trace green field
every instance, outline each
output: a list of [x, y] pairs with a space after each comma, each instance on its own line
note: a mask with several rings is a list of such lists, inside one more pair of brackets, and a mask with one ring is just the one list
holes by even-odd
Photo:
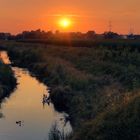
[[65, 111], [69, 113], [71, 122], [74, 129], [72, 140], [138, 140], [140, 132], [140, 95], [139, 91], [140, 85], [140, 54], [139, 45], [134, 46], [129, 43], [125, 46], [121, 45], [117, 45], [103, 46], [105, 45], [95, 46], [90, 48], [86, 47], [81, 47], [61, 46], [51, 45], [32, 43], [15, 42], [11, 41], [12, 42], [0, 42], [0, 46], [3, 46], [8, 52], [10, 57], [14, 64], [18, 66], [27, 68], [34, 74], [43, 82], [50, 87], [51, 91], [51, 98], [56, 108], [60, 111]]

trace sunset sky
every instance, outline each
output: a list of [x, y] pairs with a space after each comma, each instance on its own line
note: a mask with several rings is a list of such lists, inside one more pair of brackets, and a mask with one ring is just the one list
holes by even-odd
[[60, 19], [64, 17], [69, 18], [72, 22], [72, 26], [66, 30], [69, 31], [78, 31], [85, 32], [89, 30], [95, 30], [98, 34], [108, 30], [109, 21], [112, 21], [112, 30], [116, 32], [123, 33], [128, 33], [131, 27], [132, 29], [133, 27], [134, 33], [140, 33], [140, 0], [68, 0], [70, 1], [64, 0], [0, 0], [0, 32], [4, 31], [5, 32], [10, 32], [14, 34], [18, 33], [24, 30], [34, 30], [40, 28], [44, 30], [50, 30], [54, 31], [58, 29], [58, 30], [62, 31], [67, 29], [62, 29], [58, 24]]

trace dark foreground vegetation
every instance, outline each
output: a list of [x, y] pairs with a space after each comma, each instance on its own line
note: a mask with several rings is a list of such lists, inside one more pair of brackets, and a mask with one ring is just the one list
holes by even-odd
[[49, 140], [70, 140], [72, 138], [72, 134], [66, 134], [64, 130], [64, 129], [60, 131], [58, 128], [57, 124], [55, 123], [52, 127], [49, 134]]
[[5, 64], [3, 64], [3, 63], [0, 59], [0, 101], [2, 101], [2, 99], [8, 96], [9, 96], [9, 95], [14, 89], [16, 84], [16, 80], [14, 76], [13, 71], [12, 72], [11, 67]]
[[118, 46], [112, 45], [108, 47], [96, 46], [89, 48], [56, 46], [39, 44], [24, 43], [6, 42], [0, 42], [1, 46], [3, 46], [7, 49], [10, 56], [14, 64], [22, 67], [26, 67], [42, 81], [50, 87], [51, 91], [51, 98], [54, 104], [57, 109], [67, 111], [70, 115], [70, 119], [74, 128], [74, 132], [72, 140], [140, 140], [140, 94], [139, 90], [140, 86], [140, 52], [139, 45], [135, 47], [128, 43], [128, 46], [124, 46], [120, 45]]

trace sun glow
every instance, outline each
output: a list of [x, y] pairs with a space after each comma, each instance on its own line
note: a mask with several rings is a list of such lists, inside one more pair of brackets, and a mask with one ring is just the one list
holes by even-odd
[[66, 18], [62, 18], [61, 20], [60, 18], [59, 25], [63, 28], [69, 28], [70, 27], [72, 23], [70, 19]]

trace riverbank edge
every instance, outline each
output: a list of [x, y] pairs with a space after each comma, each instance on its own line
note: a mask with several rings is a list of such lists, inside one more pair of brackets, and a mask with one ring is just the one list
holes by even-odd
[[[11, 47], [7, 46], [3, 45], [5, 46], [0, 46], [0, 50], [1, 49], [5, 51], [7, 51], [9, 57], [12, 63], [10, 64], [14, 67], [18, 67], [27, 69], [33, 77], [37, 78], [37, 80], [38, 80], [47, 86], [50, 92], [50, 97], [55, 109], [59, 112], [64, 112], [68, 114], [68, 117], [66, 119], [68, 122], [69, 120], [72, 126], [73, 130], [75, 129], [77, 124], [74, 123], [76, 123], [75, 116], [73, 116], [73, 114], [71, 110], [69, 102], [68, 104], [69, 105], [65, 106], [65, 101], [64, 103], [62, 98], [62, 101], [56, 100], [57, 96], [55, 96], [55, 92], [57, 92], [57, 91], [53, 91], [54, 85], [53, 83], [49, 83], [49, 78], [46, 82], [46, 77], [44, 77], [33, 68], [34, 63], [28, 62], [28, 64], [22, 63], [21, 62], [18, 58], [17, 56], [15, 60], [14, 54], [13, 56], [14, 50], [12, 49], [11, 51]], [[67, 85], [66, 87], [62, 87], [63, 88], [69, 92], [69, 88], [69, 86], [67, 89]], [[60, 90], [61, 93], [61, 87], [59, 87], [58, 85], [58, 90]], [[74, 92], [75, 91], [70, 91], [70, 92]], [[40, 70], [42, 70], [41, 68]]]
[[[5, 99], [7, 96], [8, 98], [15, 89], [17, 84], [17, 80], [12, 69], [10, 65], [4, 64], [4, 63], [0, 61], [1, 65], [0, 68], [5, 70], [0, 70], [1, 79], [0, 80], [0, 86], [1, 90], [0, 95], [0, 102], [2, 102], [4, 98]], [[9, 76], [3, 77], [3, 74], [7, 73], [6, 72], [7, 71], [11, 74], [7, 75]], [[8, 82], [4, 82], [6, 83], [2, 82], [5, 80], [6, 81], [10, 81]]]
[[[12, 61], [12, 64], [10, 64], [14, 67], [19, 67], [25, 69], [27, 69], [29, 71], [30, 75], [34, 77], [42, 83], [46, 85], [48, 90], [49, 90], [50, 95], [49, 99], [50, 98], [52, 103], [53, 103], [55, 109], [59, 112], [64, 112], [69, 114], [70, 112], [69, 113], [69, 108], [65, 106], [66, 105], [62, 103], [64, 102], [59, 101], [57, 102], [54, 100], [55, 96], [54, 98], [55, 93], [53, 93], [53, 89], [54, 85], [47, 82], [50, 80], [46, 80], [46, 77], [44, 77], [34, 69], [33, 70], [33, 65], [35, 64], [27, 65], [21, 64], [19, 60], [18, 61], [14, 59], [13, 58], [9, 51], [8, 50], [8, 55]], [[70, 120], [72, 121], [73, 119], [71, 118]], [[67, 91], [67, 87], [66, 85], [66, 89]], [[40, 71], [42, 70], [41, 68]]]

